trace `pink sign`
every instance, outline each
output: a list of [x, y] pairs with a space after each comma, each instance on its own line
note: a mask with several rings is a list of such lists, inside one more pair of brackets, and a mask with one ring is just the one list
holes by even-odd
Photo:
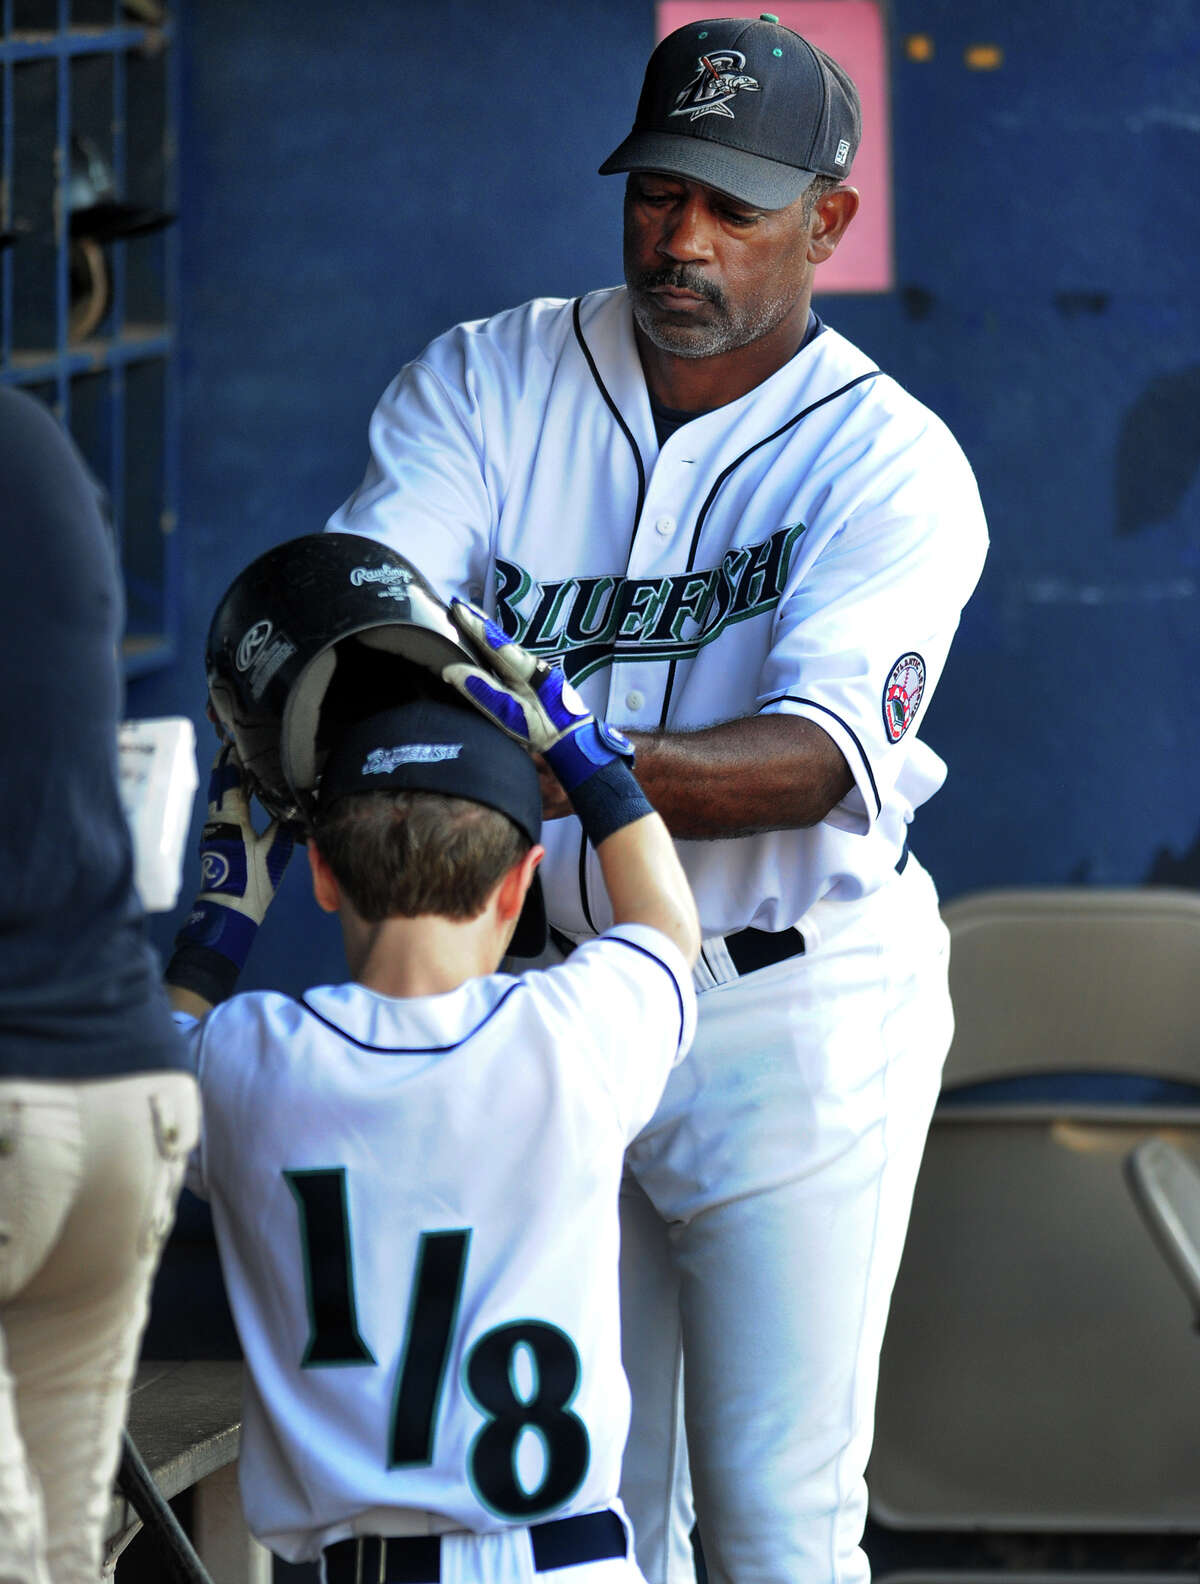
[[[892, 197], [886, 39], [879, 0], [773, 0], [772, 15], [839, 62], [855, 82], [862, 102], [863, 133], [849, 182], [862, 194], [860, 210], [834, 256], [816, 268], [815, 293], [888, 291], [894, 284], [892, 253]], [[695, 4], [692, 0], [658, 0], [656, 22], [658, 39], [691, 21], [718, 16], [760, 17], [764, 7], [706, 3]]]

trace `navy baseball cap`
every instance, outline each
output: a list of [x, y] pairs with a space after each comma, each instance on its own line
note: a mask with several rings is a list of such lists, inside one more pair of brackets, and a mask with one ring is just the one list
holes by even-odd
[[861, 110], [856, 86], [840, 65], [769, 13], [756, 20], [724, 18], [689, 23], [663, 39], [650, 57], [632, 131], [599, 168], [601, 174], [635, 171], [662, 172], [702, 183], [756, 208], [778, 210], [797, 200], [819, 174], [843, 180], [848, 174], [861, 137]]
[[[318, 805], [328, 806], [343, 795], [381, 790], [421, 791], [463, 798], [489, 807], [509, 817], [534, 845], [541, 839], [542, 803], [538, 773], [529, 751], [472, 708], [423, 699], [391, 707], [350, 725], [331, 749], [317, 788]], [[535, 875], [509, 949], [513, 955], [531, 957], [539, 954], [546, 942], [546, 919], [539, 875]]]

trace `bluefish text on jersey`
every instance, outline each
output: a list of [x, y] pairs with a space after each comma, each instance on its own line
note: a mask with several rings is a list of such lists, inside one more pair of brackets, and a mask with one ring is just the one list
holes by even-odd
[[782, 598], [795, 545], [805, 530], [804, 523], [787, 524], [762, 542], [729, 550], [716, 567], [639, 580], [619, 574], [539, 582], [519, 564], [498, 557], [495, 564], [497, 619], [507, 633], [536, 655], [553, 656], [575, 685], [611, 661], [615, 651], [649, 661], [668, 661], [691, 657], [733, 623], [773, 610]]

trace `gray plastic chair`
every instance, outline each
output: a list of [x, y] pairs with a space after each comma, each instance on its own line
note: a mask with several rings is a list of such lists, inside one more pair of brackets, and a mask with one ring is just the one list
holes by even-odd
[[1017, 890], [980, 893], [947, 904], [957, 1029], [917, 1191], [881, 1363], [875, 1448], [868, 1477], [872, 1518], [895, 1529], [1092, 1532], [1200, 1531], [1200, 1347], [1178, 1320], [1178, 1294], [1126, 1188], [1122, 1163], [1134, 1148], [1164, 1131], [1184, 1153], [1200, 1158], [1200, 1098], [1183, 1105], [1025, 1098], [955, 1109], [946, 1101], [965, 1085], [1050, 1074], [1128, 1074], [1200, 1085], [1200, 894], [1150, 888]]
[[1155, 1242], [1192, 1307], [1196, 1328], [1200, 1330], [1200, 1171], [1190, 1157], [1163, 1137], [1154, 1137], [1135, 1147], [1125, 1159], [1126, 1179], [1134, 1199]]

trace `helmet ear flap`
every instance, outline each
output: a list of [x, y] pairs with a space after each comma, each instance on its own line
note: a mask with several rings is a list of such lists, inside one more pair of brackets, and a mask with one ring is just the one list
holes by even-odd
[[281, 774], [279, 733], [272, 724], [239, 715], [237, 692], [221, 677], [214, 675], [209, 678], [209, 715], [214, 719], [222, 739], [233, 744], [240, 760], [247, 792], [257, 798], [270, 817], [297, 826], [300, 810], [286, 793], [286, 785]]
[[235, 717], [236, 703], [232, 688], [221, 678], [212, 676], [209, 683], [209, 692], [210, 716], [218, 727], [223, 738], [236, 743]]
[[317, 752], [321, 708], [338, 663], [337, 647], [331, 646], [316, 655], [304, 669], [292, 687], [285, 702], [280, 737], [283, 776], [302, 808], [306, 806], [306, 796], [316, 785], [318, 769]]

